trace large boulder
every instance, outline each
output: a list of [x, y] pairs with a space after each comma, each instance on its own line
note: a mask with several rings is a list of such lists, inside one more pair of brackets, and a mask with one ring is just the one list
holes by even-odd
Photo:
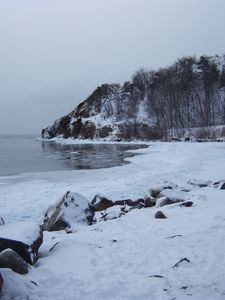
[[39, 224], [32, 222], [25, 221], [21, 222], [17, 222], [0, 226], [0, 252], [8, 248], [12, 249], [14, 251], [28, 263], [31, 264], [35, 263], [38, 258], [38, 250], [41, 245], [43, 241], [43, 231]]
[[93, 222], [95, 213], [93, 205], [85, 198], [80, 194], [69, 191], [63, 195], [54, 205], [50, 206], [45, 215], [44, 222], [42, 226], [44, 230], [51, 231], [66, 230], [70, 232], [77, 228], [78, 225], [84, 223], [91, 225]]
[[28, 266], [26, 262], [14, 251], [11, 249], [4, 249], [0, 254], [0, 268], [9, 268], [13, 270], [15, 272], [20, 274], [24, 274], [28, 273]]

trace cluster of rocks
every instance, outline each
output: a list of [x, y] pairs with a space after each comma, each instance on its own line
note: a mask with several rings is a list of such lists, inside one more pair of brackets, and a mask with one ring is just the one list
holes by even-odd
[[[27, 274], [29, 270], [30, 266], [34, 265], [38, 259], [39, 255], [38, 251], [43, 241], [43, 231], [41, 227], [35, 223], [29, 222], [23, 222], [16, 224], [5, 224], [5, 221], [1, 218], [0, 232], [0, 268], [7, 268], [19, 274]], [[0, 272], [0, 291], [3, 285], [4, 279]], [[15, 228], [17, 229], [15, 233]]]
[[[225, 181], [219, 181], [214, 183], [210, 181], [191, 180], [193, 181], [188, 181], [187, 186], [180, 188], [175, 184], [168, 182], [158, 185], [152, 186], [143, 197], [136, 200], [128, 199], [114, 201], [98, 194], [90, 202], [80, 194], [69, 191], [59, 198], [55, 204], [49, 207], [45, 214], [43, 222], [40, 226], [31, 222], [20, 222], [17, 227], [15, 224], [5, 224], [5, 221], [0, 216], [0, 268], [9, 268], [15, 272], [21, 274], [25, 274], [29, 272], [29, 267], [35, 264], [39, 257], [39, 249], [43, 241], [43, 231], [53, 231], [64, 230], [68, 233], [76, 231], [81, 224], [91, 225], [99, 221], [105, 221], [122, 217], [133, 209], [152, 208], [150, 207], [160, 208], [166, 205], [178, 205], [182, 207], [191, 207], [194, 203], [187, 197], [181, 197], [182, 195], [187, 194], [194, 188], [214, 187], [225, 191]], [[164, 219], [168, 217], [160, 210], [155, 213], [155, 218], [160, 219]], [[4, 280], [0, 272], [0, 291]], [[15, 225], [17, 229], [15, 233]]]

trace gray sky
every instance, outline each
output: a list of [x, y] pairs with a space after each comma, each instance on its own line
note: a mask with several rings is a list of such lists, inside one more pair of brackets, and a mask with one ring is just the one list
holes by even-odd
[[141, 67], [156, 68], [167, 66], [183, 55], [208, 55], [221, 54], [225, 52], [225, 0], [18, 0], [0, 0], [0, 134], [19, 133], [39, 133], [42, 128], [50, 124], [57, 118], [70, 112], [77, 104], [83, 100], [99, 85], [106, 82], [111, 83], [116, 82], [120, 83], [131, 78], [132, 73]]

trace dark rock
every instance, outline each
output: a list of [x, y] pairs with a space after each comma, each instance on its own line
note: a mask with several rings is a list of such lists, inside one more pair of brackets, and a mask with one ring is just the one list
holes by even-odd
[[192, 201], [186, 201], [188, 202], [184, 202], [179, 206], [184, 207], [190, 207], [194, 204], [193, 203]]
[[38, 257], [38, 251], [43, 242], [43, 230], [41, 226], [40, 227], [39, 234], [36, 238], [31, 245], [32, 253], [35, 254], [36, 257]]
[[71, 232], [77, 227], [79, 223], [86, 223], [89, 225], [93, 224], [95, 214], [93, 205], [85, 198], [79, 194], [68, 191], [67, 193], [62, 196], [56, 204], [51, 206], [46, 212], [44, 221], [43, 225], [43, 229], [49, 231], [55, 231], [68, 229]]
[[150, 197], [146, 197], [144, 200], [144, 203], [145, 207], [151, 207], [155, 206], [156, 202], [156, 199], [152, 197], [148, 196]]
[[225, 190], [225, 181], [221, 186], [220, 188], [221, 190]]
[[110, 200], [105, 197], [101, 196], [102, 195], [97, 194], [91, 202], [91, 203], [93, 206], [95, 211], [99, 211], [106, 210], [108, 208], [113, 206], [114, 205], [113, 201]]
[[3, 218], [1, 216], [0, 218], [0, 226], [5, 225], [5, 222]]
[[152, 189], [151, 192], [151, 197], [156, 198], [158, 198], [160, 194], [160, 193], [163, 189], [164, 188], [158, 190]]
[[1, 292], [4, 281], [2, 276], [0, 272], [0, 292]]
[[134, 209], [140, 209], [144, 207], [144, 204], [141, 202], [138, 203], [133, 206], [130, 206], [129, 212], [130, 211]]
[[163, 219], [167, 218], [165, 214], [161, 211], [158, 211], [156, 212], [154, 217], [156, 218]]
[[128, 199], [122, 200], [118, 200], [113, 202], [115, 206], [116, 205], [124, 205], [122, 206], [127, 205], [132, 207], [135, 206], [139, 206], [139, 204], [143, 204], [142, 207], [144, 204], [144, 199], [140, 198], [141, 199], [134, 200]]
[[9, 268], [13, 270], [15, 272], [20, 274], [24, 274], [28, 273], [28, 268], [27, 264], [16, 252], [11, 249], [6, 249], [0, 253], [0, 268]]
[[0, 252], [8, 248], [13, 250], [19, 254], [24, 260], [30, 264], [32, 264], [37, 261], [38, 257], [38, 251], [43, 241], [43, 231], [39, 224], [34, 223], [32, 222], [25, 221], [21, 222], [8, 224], [0, 226]]
[[35, 260], [35, 256], [32, 252], [32, 248], [28, 245], [22, 242], [8, 239], [2, 238], [0, 238], [0, 252], [4, 251], [6, 249], [11, 249], [17, 253], [23, 260], [32, 265], [33, 264]]

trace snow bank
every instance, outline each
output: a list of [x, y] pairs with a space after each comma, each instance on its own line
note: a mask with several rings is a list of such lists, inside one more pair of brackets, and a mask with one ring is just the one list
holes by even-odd
[[[224, 191], [213, 185], [201, 187], [186, 184], [190, 180], [196, 182], [204, 182], [209, 180], [213, 183], [224, 178], [225, 160], [223, 143], [150, 143], [149, 148], [138, 150], [140, 155], [130, 158], [131, 164], [107, 169], [52, 172], [25, 175], [16, 180], [4, 179], [2, 183], [0, 203], [2, 208], [1, 215], [9, 224], [27, 219], [37, 222], [42, 218], [47, 207], [55, 202], [58, 196], [67, 190], [74, 190], [90, 201], [98, 191], [113, 200], [130, 198], [137, 199], [142, 197], [155, 185], [160, 185], [166, 180], [177, 184], [180, 188], [171, 190], [165, 188], [161, 192], [168, 196], [181, 196], [194, 202], [192, 207], [181, 207], [177, 205], [164, 206], [159, 209], [166, 215], [168, 219], [154, 219], [157, 208], [135, 209], [120, 218], [81, 227], [75, 233], [67, 234], [63, 231], [45, 233], [43, 243], [40, 249], [41, 257], [34, 268], [26, 275], [22, 276], [14, 274], [8, 270], [1, 270], [5, 282], [2, 292], [2, 299], [26, 299], [39, 300], [43, 299], [56, 300], [86, 299], [91, 300], [100, 299], [155, 299], [191, 299], [224, 300], [225, 290], [224, 286], [225, 276], [223, 264], [225, 260], [224, 217], [225, 206]], [[184, 261], [175, 268], [172, 267], [184, 257], [190, 261]], [[110, 207], [110, 215], [117, 213]], [[48, 252], [54, 246], [53, 250]]]

